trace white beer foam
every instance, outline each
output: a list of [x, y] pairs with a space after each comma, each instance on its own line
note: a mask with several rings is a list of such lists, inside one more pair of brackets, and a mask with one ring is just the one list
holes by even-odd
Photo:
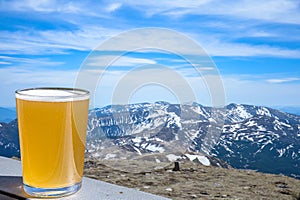
[[36, 101], [57, 102], [61, 102], [79, 100], [84, 100], [89, 99], [89, 95], [85, 91], [79, 90], [73, 89], [75, 90], [69, 89], [71, 90], [65, 89], [53, 89], [45, 88], [47, 89], [40, 88], [42, 89], [31, 89], [18, 91], [16, 94], [16, 98], [26, 100]]

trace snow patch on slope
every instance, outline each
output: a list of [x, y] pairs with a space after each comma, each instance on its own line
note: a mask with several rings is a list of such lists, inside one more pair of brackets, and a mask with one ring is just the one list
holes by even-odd
[[204, 156], [200, 155], [184, 154], [185, 156], [189, 158], [190, 161], [196, 161], [194, 160], [198, 159], [198, 161], [202, 164], [206, 166], [210, 166], [210, 162], [208, 158]]

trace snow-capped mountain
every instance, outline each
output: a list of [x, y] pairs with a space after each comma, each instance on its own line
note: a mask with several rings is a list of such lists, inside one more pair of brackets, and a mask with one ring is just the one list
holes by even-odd
[[270, 108], [244, 105], [228, 105], [228, 109], [229, 119], [230, 117], [230, 113], [240, 110], [240, 115], [248, 117], [238, 119], [236, 118], [230, 122], [226, 123], [223, 128], [219, 143], [213, 148], [212, 154], [238, 168], [253, 169], [265, 172], [275, 173], [279, 173], [295, 177], [300, 178], [300, 117], [295, 115], [284, 113]]
[[119, 158], [127, 159], [151, 153], [173, 154], [178, 155], [187, 151], [198, 152], [219, 158], [234, 167], [248, 169], [252, 169], [264, 172], [279, 173], [300, 178], [300, 116], [289, 114], [265, 107], [259, 106], [230, 104], [223, 109], [216, 109], [200, 105], [196, 103], [180, 105], [163, 102], [157, 102], [153, 104], [148, 103], [127, 105], [110, 106], [99, 109], [95, 109], [90, 112], [88, 128], [87, 143], [88, 148], [87, 155], [104, 159]]
[[20, 156], [19, 144], [18, 131], [17, 120], [14, 120], [9, 123], [1, 122], [0, 123], [0, 156], [12, 157], [13, 156]]
[[[209, 159], [210, 165], [222, 165], [221, 159], [236, 168], [257, 170], [263, 172], [278, 173], [300, 178], [300, 116], [286, 113], [270, 108], [259, 106], [230, 104], [224, 108], [218, 108], [206, 107], [196, 103], [185, 104], [181, 105], [164, 102], [116, 105], [90, 110], [88, 123], [86, 156], [101, 159], [135, 159], [140, 158], [153, 160], [157, 162], [166, 161], [174, 161], [174, 158], [196, 160], [203, 164], [207, 164]], [[0, 123], [0, 155], [9, 156], [14, 156], [19, 154], [17, 125], [16, 120], [9, 123]]]

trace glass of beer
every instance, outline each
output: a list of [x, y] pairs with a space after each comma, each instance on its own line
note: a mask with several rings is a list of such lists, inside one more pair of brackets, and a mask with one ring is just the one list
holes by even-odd
[[72, 88], [29, 88], [15, 91], [20, 142], [23, 182], [24, 191], [31, 196], [40, 197], [59, 197], [73, 194], [81, 188], [81, 183], [83, 172], [87, 122], [88, 117], [89, 97], [89, 92], [85, 90]]

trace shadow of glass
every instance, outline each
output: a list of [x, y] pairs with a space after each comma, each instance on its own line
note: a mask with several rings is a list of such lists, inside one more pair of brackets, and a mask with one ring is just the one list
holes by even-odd
[[29, 198], [30, 196], [25, 193], [23, 189], [22, 177], [20, 176], [0, 176], [0, 199], [6, 200], [13, 199], [21, 199], [21, 200]]

